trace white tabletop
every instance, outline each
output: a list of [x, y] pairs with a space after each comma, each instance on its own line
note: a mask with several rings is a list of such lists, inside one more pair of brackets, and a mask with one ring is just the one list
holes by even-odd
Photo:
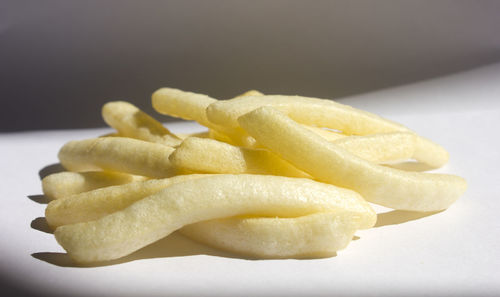
[[[294, 296], [304, 295], [347, 296], [427, 295], [472, 296], [500, 295], [499, 257], [500, 241], [499, 205], [500, 181], [500, 145], [498, 129], [500, 125], [500, 63], [476, 70], [415, 84], [347, 98], [341, 102], [374, 112], [401, 123], [444, 146], [450, 153], [450, 163], [438, 171], [460, 175], [467, 179], [469, 187], [466, 193], [446, 211], [429, 216], [382, 209], [376, 227], [356, 233], [357, 239], [335, 257], [309, 260], [253, 260], [243, 259], [193, 242], [176, 233], [111, 265], [96, 267], [74, 267], [47, 227], [43, 218], [46, 200], [41, 195], [40, 176], [56, 169], [58, 149], [67, 141], [102, 135], [111, 129], [99, 129], [8, 133], [0, 134], [1, 177], [0, 237], [0, 278], [6, 284], [43, 295], [102, 296], [196, 296], [200, 294], [214, 296]], [[192, 122], [174, 122], [167, 125], [175, 132], [201, 130]]]

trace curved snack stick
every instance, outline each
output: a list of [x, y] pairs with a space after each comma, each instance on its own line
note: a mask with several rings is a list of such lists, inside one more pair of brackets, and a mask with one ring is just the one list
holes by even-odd
[[250, 90], [248, 91], [247, 91], [239, 95], [234, 97], [234, 98], [232, 99], [237, 98], [248, 96], [263, 96], [264, 94], [257, 90]]
[[74, 171], [93, 171], [98, 170], [123, 172], [132, 174], [158, 178], [170, 177], [176, 174], [176, 170], [167, 158], [175, 149], [164, 145], [142, 141], [130, 138], [116, 137], [105, 137], [99, 138], [68, 142], [60, 150], [58, 156], [62, 165], [69, 170]]
[[211, 104], [218, 101], [217, 100], [206, 95], [189, 92], [184, 91], [172, 88], [161, 88], [154, 92], [152, 96], [152, 104], [154, 109], [160, 113], [188, 120], [194, 120], [202, 125], [210, 128], [215, 127], [206, 117], [205, 109]]
[[429, 174], [417, 172], [406, 172], [374, 164], [352, 154], [336, 145], [305, 129], [282, 113], [270, 107], [262, 107], [239, 118], [240, 125], [259, 142], [298, 168], [310, 174], [319, 180], [357, 191], [367, 200], [390, 208], [417, 211], [435, 211], [448, 208], [466, 189], [467, 185], [464, 179], [458, 176], [442, 174]]
[[359, 228], [359, 222], [351, 213], [340, 211], [318, 213], [294, 218], [270, 218], [256, 217], [246, 218], [238, 217], [205, 221], [188, 225], [179, 230], [182, 234], [196, 241], [221, 249], [242, 255], [259, 258], [309, 258], [328, 257], [334, 255], [338, 251], [345, 248], [352, 239], [354, 234]]
[[174, 147], [181, 143], [181, 139], [172, 133], [159, 122], [132, 104], [122, 101], [114, 101], [105, 104], [102, 109], [102, 116], [105, 122], [110, 126], [116, 129], [121, 136], [133, 138], [151, 142], [158, 143]]
[[[345, 248], [352, 238], [353, 234], [360, 227], [357, 219], [350, 214], [337, 211], [333, 213], [321, 213], [295, 218], [235, 218], [212, 220], [189, 225], [180, 230], [183, 234], [195, 240], [223, 249], [245, 255], [270, 258], [296, 257], [301, 258], [330, 256], [339, 250]], [[134, 182], [124, 185], [106, 187], [75, 195], [63, 200], [53, 201], [47, 205], [45, 213], [48, 224], [53, 228], [64, 225], [95, 220], [125, 208], [137, 201], [155, 193], [175, 183], [208, 176], [209, 175], [184, 175], [165, 179]]]
[[120, 258], [164, 237], [186, 225], [207, 220], [243, 215], [253, 215], [295, 217], [314, 213], [340, 210], [348, 212], [359, 219], [359, 228], [368, 228], [374, 225], [377, 216], [369, 205], [355, 192], [306, 179], [255, 175], [216, 175], [214, 176], [186, 181], [172, 185], [157, 193], [141, 200], [124, 209], [97, 220], [58, 227], [54, 233], [57, 240], [73, 259], [78, 262], [93, 262], [110, 260]]
[[[293, 177], [312, 177], [298, 168], [266, 149], [241, 148], [226, 143], [211, 139], [204, 139], [191, 137], [184, 140], [178, 148], [171, 154], [169, 158], [173, 165], [191, 172], [224, 173], [236, 174], [241, 173], [278, 175]], [[416, 149], [416, 138], [413, 133], [395, 132], [396, 133], [378, 134], [367, 136], [337, 138], [333, 143], [366, 160], [377, 163], [405, 160], [413, 157]], [[430, 160], [419, 160], [425, 162]]]
[[252, 147], [255, 145], [255, 140], [247, 135], [241, 128], [229, 128], [220, 125], [216, 125], [208, 120], [205, 111], [208, 106], [213, 103], [219, 101], [206, 95], [189, 92], [171, 88], [161, 88], [153, 93], [152, 98], [152, 104], [154, 109], [160, 113], [188, 120], [193, 120], [206, 127], [216, 132], [217, 140], [226, 141], [239, 146]]
[[238, 174], [243, 173], [254, 174], [277, 175], [293, 177], [310, 177], [309, 175], [295, 167], [268, 150], [262, 149], [252, 149], [237, 147], [226, 143], [211, 139], [206, 139], [191, 137], [184, 140], [178, 148], [170, 155], [169, 159], [174, 166], [193, 172], [222, 173], [227, 173]]
[[448, 162], [448, 152], [442, 147], [430, 141], [411, 132], [392, 132], [390, 133], [385, 133], [362, 136], [355, 136], [343, 137], [329, 142], [331, 142], [364, 159], [374, 163], [380, 163], [400, 161], [409, 159], [413, 159], [426, 164], [433, 168], [439, 168]]
[[112, 186], [101, 188], [71, 196], [65, 199], [51, 201], [47, 206], [45, 213], [46, 220], [51, 227], [56, 227], [64, 225], [95, 220], [112, 213], [123, 209], [143, 198], [153, 194], [173, 184], [184, 181], [209, 176], [202, 174], [194, 174], [192, 175], [183, 175], [162, 179], [154, 179], [143, 181], [138, 181], [123, 185]]
[[267, 106], [275, 108], [286, 114], [291, 118], [302, 124], [329, 128], [339, 130], [348, 135], [363, 135], [399, 131], [410, 131], [409, 129], [397, 123], [385, 119], [374, 114], [329, 100], [297, 96], [265, 95], [263, 96], [248, 96], [222, 101], [217, 101], [209, 105], [206, 110], [207, 119], [215, 124], [228, 126], [234, 128], [239, 126], [237, 119], [244, 114], [263, 106]]
[[432, 168], [439, 168], [448, 162], [449, 156], [448, 152], [441, 146], [431, 141], [412, 132], [395, 132], [381, 133], [362, 136], [349, 136], [321, 128], [300, 124], [305, 128], [321, 136], [325, 139], [338, 145], [348, 150], [358, 156], [369, 161], [377, 163], [390, 162], [409, 159], [413, 159], [426, 164]]
[[[278, 258], [291, 257], [302, 258], [331, 256], [337, 251], [346, 247], [359, 227], [357, 219], [350, 214], [337, 211], [333, 213], [319, 213], [296, 218], [231, 218], [206, 221], [186, 226], [180, 230], [183, 234], [197, 241], [236, 253], [263, 258]], [[53, 201], [48, 204], [45, 213], [48, 224], [53, 228], [64, 225], [95, 220], [125, 208], [137, 201], [155, 193], [175, 183], [208, 176], [209, 175], [185, 175], [164, 179], [133, 182], [128, 184], [103, 188], [75, 195], [63, 200]]]
[[[337, 251], [346, 247], [359, 227], [359, 221], [349, 213], [343, 213], [339, 210], [335, 212], [321, 213], [295, 218], [264, 218], [260, 217], [246, 218], [233, 218], [205, 221], [183, 227], [180, 232], [194, 240], [240, 254], [264, 258], [275, 258], [294, 257], [299, 258], [331, 256]], [[208, 176], [201, 174], [176, 176], [168, 179], [140, 181], [118, 186], [112, 186], [74, 195], [64, 200], [53, 201], [48, 204], [45, 213], [48, 224], [53, 228], [64, 225], [95, 220], [122, 209], [175, 183]]]
[[49, 175], [42, 179], [42, 187], [44, 195], [51, 200], [66, 198], [74, 194], [78, 194], [100, 188], [116, 185], [120, 185], [145, 179], [145, 177], [116, 172], [92, 171], [90, 172], [60, 172]]

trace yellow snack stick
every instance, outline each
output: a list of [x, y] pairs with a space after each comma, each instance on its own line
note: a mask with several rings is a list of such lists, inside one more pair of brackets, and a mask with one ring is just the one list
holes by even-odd
[[247, 256], [258, 258], [313, 258], [334, 256], [337, 251], [345, 248], [352, 239], [354, 234], [359, 228], [359, 221], [350, 213], [339, 210], [334, 212], [316, 213], [295, 218], [277, 218], [257, 217], [245, 218], [237, 217], [205, 221], [184, 226], [180, 231], [184, 235], [194, 240], [220, 249]]
[[234, 128], [239, 126], [237, 119], [242, 115], [263, 106], [267, 106], [275, 108], [281, 111], [300, 123], [312, 126], [323, 127], [337, 130], [349, 135], [363, 135], [388, 132], [401, 131], [409, 131], [409, 129], [397, 123], [390, 121], [371, 113], [329, 100], [297, 96], [269, 95], [262, 96], [248, 96], [222, 101], [218, 101], [214, 102], [207, 107], [206, 113], [207, 119], [215, 124], [228, 126]]
[[264, 95], [264, 94], [257, 90], [251, 90], [247, 91], [233, 98], [237, 98], [247, 96], [260, 96]]
[[448, 160], [448, 152], [440, 146], [430, 141], [411, 132], [392, 132], [362, 136], [354, 136], [344, 137], [331, 141], [333, 143], [366, 160], [376, 163], [392, 162], [413, 159], [426, 164], [434, 168], [442, 167]]
[[217, 139], [223, 141], [227, 141], [232, 144], [248, 147], [253, 147], [255, 144], [255, 140], [247, 135], [241, 128], [229, 128], [211, 123], [206, 116], [205, 110], [210, 104], [219, 101], [206, 95], [189, 92], [171, 88], [161, 88], [153, 93], [152, 98], [152, 104], [154, 109], [160, 113], [188, 120], [193, 120], [206, 127], [217, 132]]
[[71, 171], [94, 171], [99, 170], [120, 172], [157, 178], [169, 177], [175, 175], [177, 171], [167, 158], [175, 149], [164, 145], [142, 141], [130, 138], [116, 137], [106, 137], [76, 141], [71, 141], [64, 145], [59, 152], [58, 156], [61, 163], [65, 168]]
[[390, 208], [417, 211], [435, 211], [448, 208], [466, 189], [467, 185], [464, 179], [458, 176], [443, 174], [432, 174], [416, 172], [407, 172], [374, 164], [358, 157], [302, 127], [282, 113], [270, 107], [262, 107], [238, 118], [240, 125], [261, 144], [277, 154], [282, 158], [321, 181], [354, 190], [359, 193], [367, 200]]
[[202, 125], [210, 128], [215, 127], [206, 117], [205, 109], [212, 103], [217, 102], [217, 100], [206, 95], [189, 92], [171, 88], [161, 88], [153, 93], [152, 98], [152, 104], [154, 109], [160, 113], [188, 120], [194, 120]]
[[95, 220], [112, 213], [123, 209], [135, 202], [143, 198], [153, 194], [175, 183], [207, 176], [202, 174], [196, 174], [192, 175], [184, 175], [161, 179], [153, 179], [142, 181], [138, 181], [122, 185], [111, 186], [97, 189], [91, 191], [73, 195], [65, 199], [51, 201], [47, 206], [45, 213], [46, 220], [51, 227], [56, 227], [64, 225]]
[[[358, 221], [351, 214], [338, 211], [334, 213], [319, 213], [296, 218], [235, 218], [212, 220], [189, 225], [181, 229], [182, 234], [200, 242], [243, 255], [270, 258], [297, 257], [302, 258], [331, 256], [337, 251], [346, 247], [355, 232], [359, 227]], [[155, 193], [175, 183], [208, 176], [200, 174], [179, 176], [163, 179], [132, 182], [124, 185], [111, 186], [71, 196], [63, 200], [53, 201], [48, 204], [45, 213], [48, 224], [53, 228], [64, 225], [95, 220], [125, 208], [137, 201]]]
[[376, 215], [369, 205], [355, 192], [306, 179], [292, 178], [276, 176], [248, 175], [215, 175], [209, 177], [186, 181], [174, 184], [157, 193], [140, 200], [122, 210], [93, 221], [62, 226], [55, 230], [54, 235], [59, 243], [75, 261], [84, 263], [110, 260], [119, 258], [129, 254], [164, 237], [186, 225], [208, 220], [243, 215], [294, 217], [320, 212], [330, 212], [338, 210], [351, 213], [359, 221], [359, 228], [368, 228], [373, 226], [376, 220]]
[[237, 147], [226, 143], [211, 139], [206, 139], [191, 137], [184, 140], [178, 148], [171, 154], [169, 158], [172, 164], [177, 167], [194, 172], [221, 173], [230, 173], [237, 174], [242, 173], [272, 175], [277, 175], [293, 177], [310, 177], [310, 176], [279, 157], [270, 151], [263, 149], [252, 149]]
[[113, 101], [105, 104], [102, 109], [102, 117], [107, 124], [117, 130], [120, 136], [134, 138], [146, 141], [158, 143], [174, 147], [180, 144], [181, 140], [177, 136], [173, 134], [159, 122], [130, 103], [122, 101]]
[[91, 172], [60, 172], [49, 175], [42, 179], [42, 187], [44, 195], [50, 200], [66, 198], [71, 195], [89, 191], [99, 188], [124, 184], [145, 179], [145, 177], [116, 172], [102, 171], [95, 171]]

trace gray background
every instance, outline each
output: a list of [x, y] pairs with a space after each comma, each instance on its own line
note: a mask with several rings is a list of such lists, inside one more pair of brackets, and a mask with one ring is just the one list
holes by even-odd
[[[129, 100], [151, 113], [150, 94], [159, 87], [168, 86], [208, 94], [217, 98], [227, 98], [252, 88], [268, 93], [297, 94], [338, 99], [349, 95], [421, 80], [500, 61], [500, 1], [285, 1], [281, 0], [267, 1], [0, 1], [0, 130], [7, 131], [104, 126], [100, 116], [100, 105], [109, 100]], [[169, 118], [156, 116], [163, 121]]]

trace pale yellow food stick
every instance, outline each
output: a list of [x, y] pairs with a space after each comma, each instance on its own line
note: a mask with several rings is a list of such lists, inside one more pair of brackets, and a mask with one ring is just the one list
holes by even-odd
[[257, 90], [251, 90], [247, 91], [233, 98], [237, 98], [247, 96], [260, 96], [264, 95], [264, 94]]
[[145, 179], [145, 177], [116, 172], [92, 171], [94, 172], [60, 172], [49, 175], [42, 179], [42, 188], [44, 194], [49, 200], [66, 198], [71, 195], [89, 191], [99, 188], [130, 183], [136, 181]]
[[[354, 233], [359, 227], [357, 220], [351, 214], [338, 211], [334, 213], [320, 213], [297, 218], [235, 218], [206, 221], [186, 226], [180, 230], [183, 234], [201, 242], [239, 254], [260, 257], [272, 258], [295, 257], [320, 257], [331, 256], [337, 251], [344, 248], [350, 241]], [[111, 186], [71, 196], [63, 200], [53, 201], [48, 204], [45, 213], [48, 224], [53, 228], [64, 225], [95, 220], [122, 209], [143, 198], [159, 191], [174, 183], [207, 176], [208, 175], [183, 175], [165, 179], [141, 181], [115, 186]]]
[[[202, 125], [211, 128], [224, 128], [222, 127], [218, 127], [209, 121], [206, 116], [205, 110], [209, 105], [218, 101], [218, 100], [207, 95], [179, 90], [174, 88], [160, 88], [152, 94], [152, 104], [154, 109], [163, 114], [172, 116], [188, 120], [192, 120], [196, 121]], [[263, 94], [255, 90], [251, 90], [242, 94], [235, 97], [235, 98], [239, 98], [247, 96], [261, 96]]]
[[[297, 218], [234, 218], [206, 221], [186, 226], [180, 230], [185, 235], [193, 239], [213, 246], [244, 255], [271, 258], [296, 257], [320, 257], [329, 256], [348, 245], [354, 233], [359, 227], [358, 220], [349, 213], [343, 215], [341, 210], [334, 213], [320, 213]], [[143, 198], [159, 191], [172, 184], [190, 179], [201, 178], [209, 175], [185, 175], [164, 179], [133, 182], [128, 184], [101, 188], [91, 191], [71, 196], [63, 200], [53, 201], [48, 204], [45, 213], [48, 224], [53, 228], [64, 225], [95, 220], [122, 209]]]
[[[212, 139], [204, 139], [191, 137], [184, 140], [178, 148], [169, 157], [172, 164], [179, 168], [194, 172], [221, 173], [239, 173], [262, 174], [278, 175], [294, 177], [311, 177], [310, 175], [292, 165], [267, 149], [242, 148]], [[366, 160], [376, 163], [394, 162], [413, 158], [416, 147], [415, 143], [416, 139], [414, 133], [397, 132], [393, 133], [379, 134], [367, 136], [347, 137], [337, 138], [333, 143]], [[425, 159], [419, 161], [434, 161]]]
[[102, 109], [102, 116], [105, 122], [110, 126], [116, 129], [121, 136], [134, 138], [146, 141], [164, 144], [170, 146], [177, 146], [182, 140], [173, 134], [159, 122], [132, 104], [124, 101], [113, 101], [105, 104]]
[[208, 176], [203, 174], [194, 174], [192, 175], [183, 175], [162, 179], [153, 179], [142, 181], [138, 181], [122, 185], [111, 186], [97, 189], [73, 195], [65, 199], [51, 201], [47, 206], [45, 213], [46, 220], [51, 227], [57, 227], [63, 225], [95, 220], [112, 213], [123, 209], [135, 202], [143, 198], [153, 194], [175, 183]]
[[331, 142], [366, 160], [376, 163], [385, 163], [413, 159], [426, 164], [432, 168], [439, 168], [448, 162], [448, 152], [442, 147], [430, 141], [411, 132], [392, 132], [362, 136], [352, 136], [339, 138]]
[[194, 120], [202, 125], [210, 128], [215, 127], [206, 117], [205, 109], [211, 104], [218, 101], [217, 100], [206, 95], [197, 93], [187, 92], [172, 88], [161, 88], [154, 92], [152, 96], [152, 104], [154, 109], [160, 113], [188, 120]]
[[352, 239], [354, 234], [359, 228], [359, 222], [351, 213], [338, 210], [334, 212], [316, 213], [295, 218], [254, 218], [243, 218], [239, 217], [224, 219], [210, 220], [184, 226], [179, 232], [194, 240], [220, 249], [247, 256], [258, 258], [310, 258], [327, 257], [335, 255], [337, 251], [344, 249]]
[[235, 128], [239, 126], [237, 119], [242, 115], [263, 106], [268, 106], [273, 107], [288, 115], [293, 119], [300, 123], [312, 126], [329, 128], [339, 130], [345, 134], [362, 135], [399, 131], [409, 131], [409, 129], [397, 123], [390, 121], [371, 113], [329, 100], [297, 96], [269, 95], [262, 96], [248, 96], [222, 101], [218, 101], [214, 102], [207, 107], [206, 112], [207, 119], [215, 124], [222, 125]]
[[419, 136], [415, 134], [415, 149], [412, 158], [416, 160], [426, 164], [434, 168], [438, 168], [444, 165], [448, 162], [449, 158], [449, 154], [444, 148], [428, 139]]
[[206, 139], [191, 137], [184, 140], [178, 148], [170, 155], [169, 159], [174, 166], [194, 172], [221, 173], [231, 173], [235, 174], [240, 173], [289, 176], [290, 177], [310, 177], [310, 176], [279, 157], [270, 151], [263, 149], [252, 149], [237, 147], [226, 143], [211, 139]]
[[[180, 230], [185, 235], [195, 240], [223, 249], [245, 255], [270, 258], [295, 257], [320, 257], [329, 256], [348, 245], [354, 233], [359, 227], [357, 219], [348, 213], [343, 215], [340, 210], [334, 213], [320, 213], [297, 218], [234, 218], [206, 221], [186, 226]], [[64, 200], [53, 201], [47, 205], [45, 213], [48, 224], [53, 228], [64, 225], [95, 220], [107, 215], [125, 208], [137, 201], [175, 183], [197, 178], [205, 177], [208, 175], [184, 175], [165, 179], [141, 181], [117, 186], [112, 186], [74, 195]]]
[[467, 185], [464, 179], [458, 176], [442, 174], [431, 174], [416, 172], [407, 172], [374, 164], [350, 153], [346, 150], [326, 140], [302, 127], [282, 113], [270, 107], [262, 107], [238, 118], [240, 125], [259, 142], [298, 168], [310, 174], [319, 180], [356, 191], [367, 200], [390, 208], [417, 211], [435, 211], [448, 208], [466, 189]]
[[232, 144], [248, 147], [253, 147], [255, 144], [255, 140], [247, 135], [241, 128], [229, 128], [211, 123], [207, 118], [205, 110], [211, 104], [218, 101], [206, 95], [189, 92], [171, 88], [161, 88], [153, 93], [152, 98], [152, 104], [154, 109], [160, 113], [188, 120], [193, 120], [206, 127], [216, 132], [217, 139], [223, 141], [227, 141]]
[[376, 215], [369, 205], [355, 192], [306, 179], [256, 175], [215, 175], [210, 177], [186, 181], [174, 184], [157, 193], [140, 200], [126, 208], [97, 220], [58, 227], [54, 233], [57, 240], [73, 259], [78, 262], [92, 262], [116, 259], [129, 254], [166, 236], [186, 225], [207, 220], [243, 215], [252, 215], [294, 217], [320, 212], [328, 212], [339, 210], [350, 213], [359, 220], [359, 228], [368, 228], [373, 226], [376, 220]]
[[105, 137], [99, 138], [68, 142], [60, 150], [58, 156], [61, 163], [65, 168], [71, 171], [93, 171], [97, 170], [114, 171], [157, 178], [169, 177], [175, 175], [177, 172], [168, 159], [169, 156], [175, 149], [164, 145], [142, 141], [130, 138], [116, 137]]

